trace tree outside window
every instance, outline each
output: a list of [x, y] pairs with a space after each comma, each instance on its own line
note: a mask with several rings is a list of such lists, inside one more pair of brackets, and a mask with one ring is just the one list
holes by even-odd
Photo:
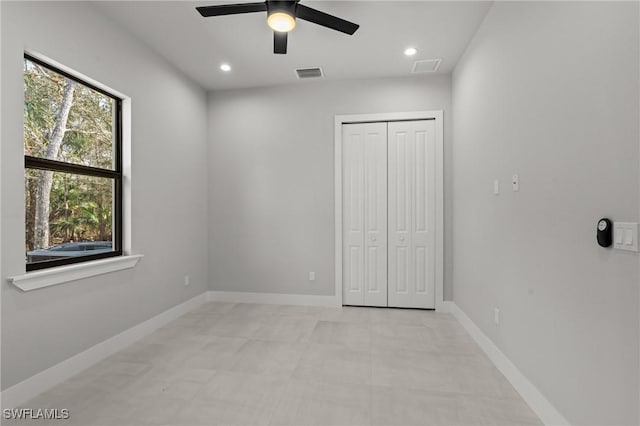
[[121, 99], [29, 55], [24, 56], [24, 136], [25, 160], [25, 246], [27, 270], [31, 270], [112, 256], [121, 254]]

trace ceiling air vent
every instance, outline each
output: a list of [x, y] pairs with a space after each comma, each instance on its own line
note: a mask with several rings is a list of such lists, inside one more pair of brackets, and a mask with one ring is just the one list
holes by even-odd
[[428, 59], [426, 60], [419, 60], [415, 62], [411, 73], [431, 73], [436, 72], [442, 60], [443, 59]]
[[324, 77], [323, 71], [322, 68], [318, 67], [313, 67], [315, 68], [300, 68], [295, 70], [297, 75], [298, 79], [303, 79], [320, 78]]

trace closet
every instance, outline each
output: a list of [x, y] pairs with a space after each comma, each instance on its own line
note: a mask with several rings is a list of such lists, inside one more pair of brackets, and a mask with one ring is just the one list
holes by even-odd
[[343, 262], [343, 305], [378, 306], [431, 309], [435, 307], [435, 252], [436, 248], [435, 215], [435, 120], [404, 121], [342, 124]]

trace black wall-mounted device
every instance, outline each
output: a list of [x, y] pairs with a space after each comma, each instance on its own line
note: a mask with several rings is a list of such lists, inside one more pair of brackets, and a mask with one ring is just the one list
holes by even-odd
[[612, 223], [608, 218], [603, 218], [598, 221], [597, 228], [597, 241], [600, 246], [605, 247], [611, 247], [613, 240], [613, 228]]

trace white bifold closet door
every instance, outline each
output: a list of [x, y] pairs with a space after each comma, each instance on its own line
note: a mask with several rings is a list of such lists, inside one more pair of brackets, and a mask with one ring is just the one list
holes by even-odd
[[343, 126], [343, 233], [343, 274], [343, 303], [348, 305], [387, 306], [387, 161], [386, 157], [387, 145], [387, 123], [365, 123], [363, 124], [348, 124]]
[[388, 307], [435, 308], [435, 139], [435, 120], [424, 120], [409, 122], [393, 122], [388, 124], [388, 186], [389, 190], [388, 203], [389, 234], [388, 261]]
[[349, 124], [343, 125], [343, 304], [348, 305], [435, 308], [435, 124], [433, 120]]

